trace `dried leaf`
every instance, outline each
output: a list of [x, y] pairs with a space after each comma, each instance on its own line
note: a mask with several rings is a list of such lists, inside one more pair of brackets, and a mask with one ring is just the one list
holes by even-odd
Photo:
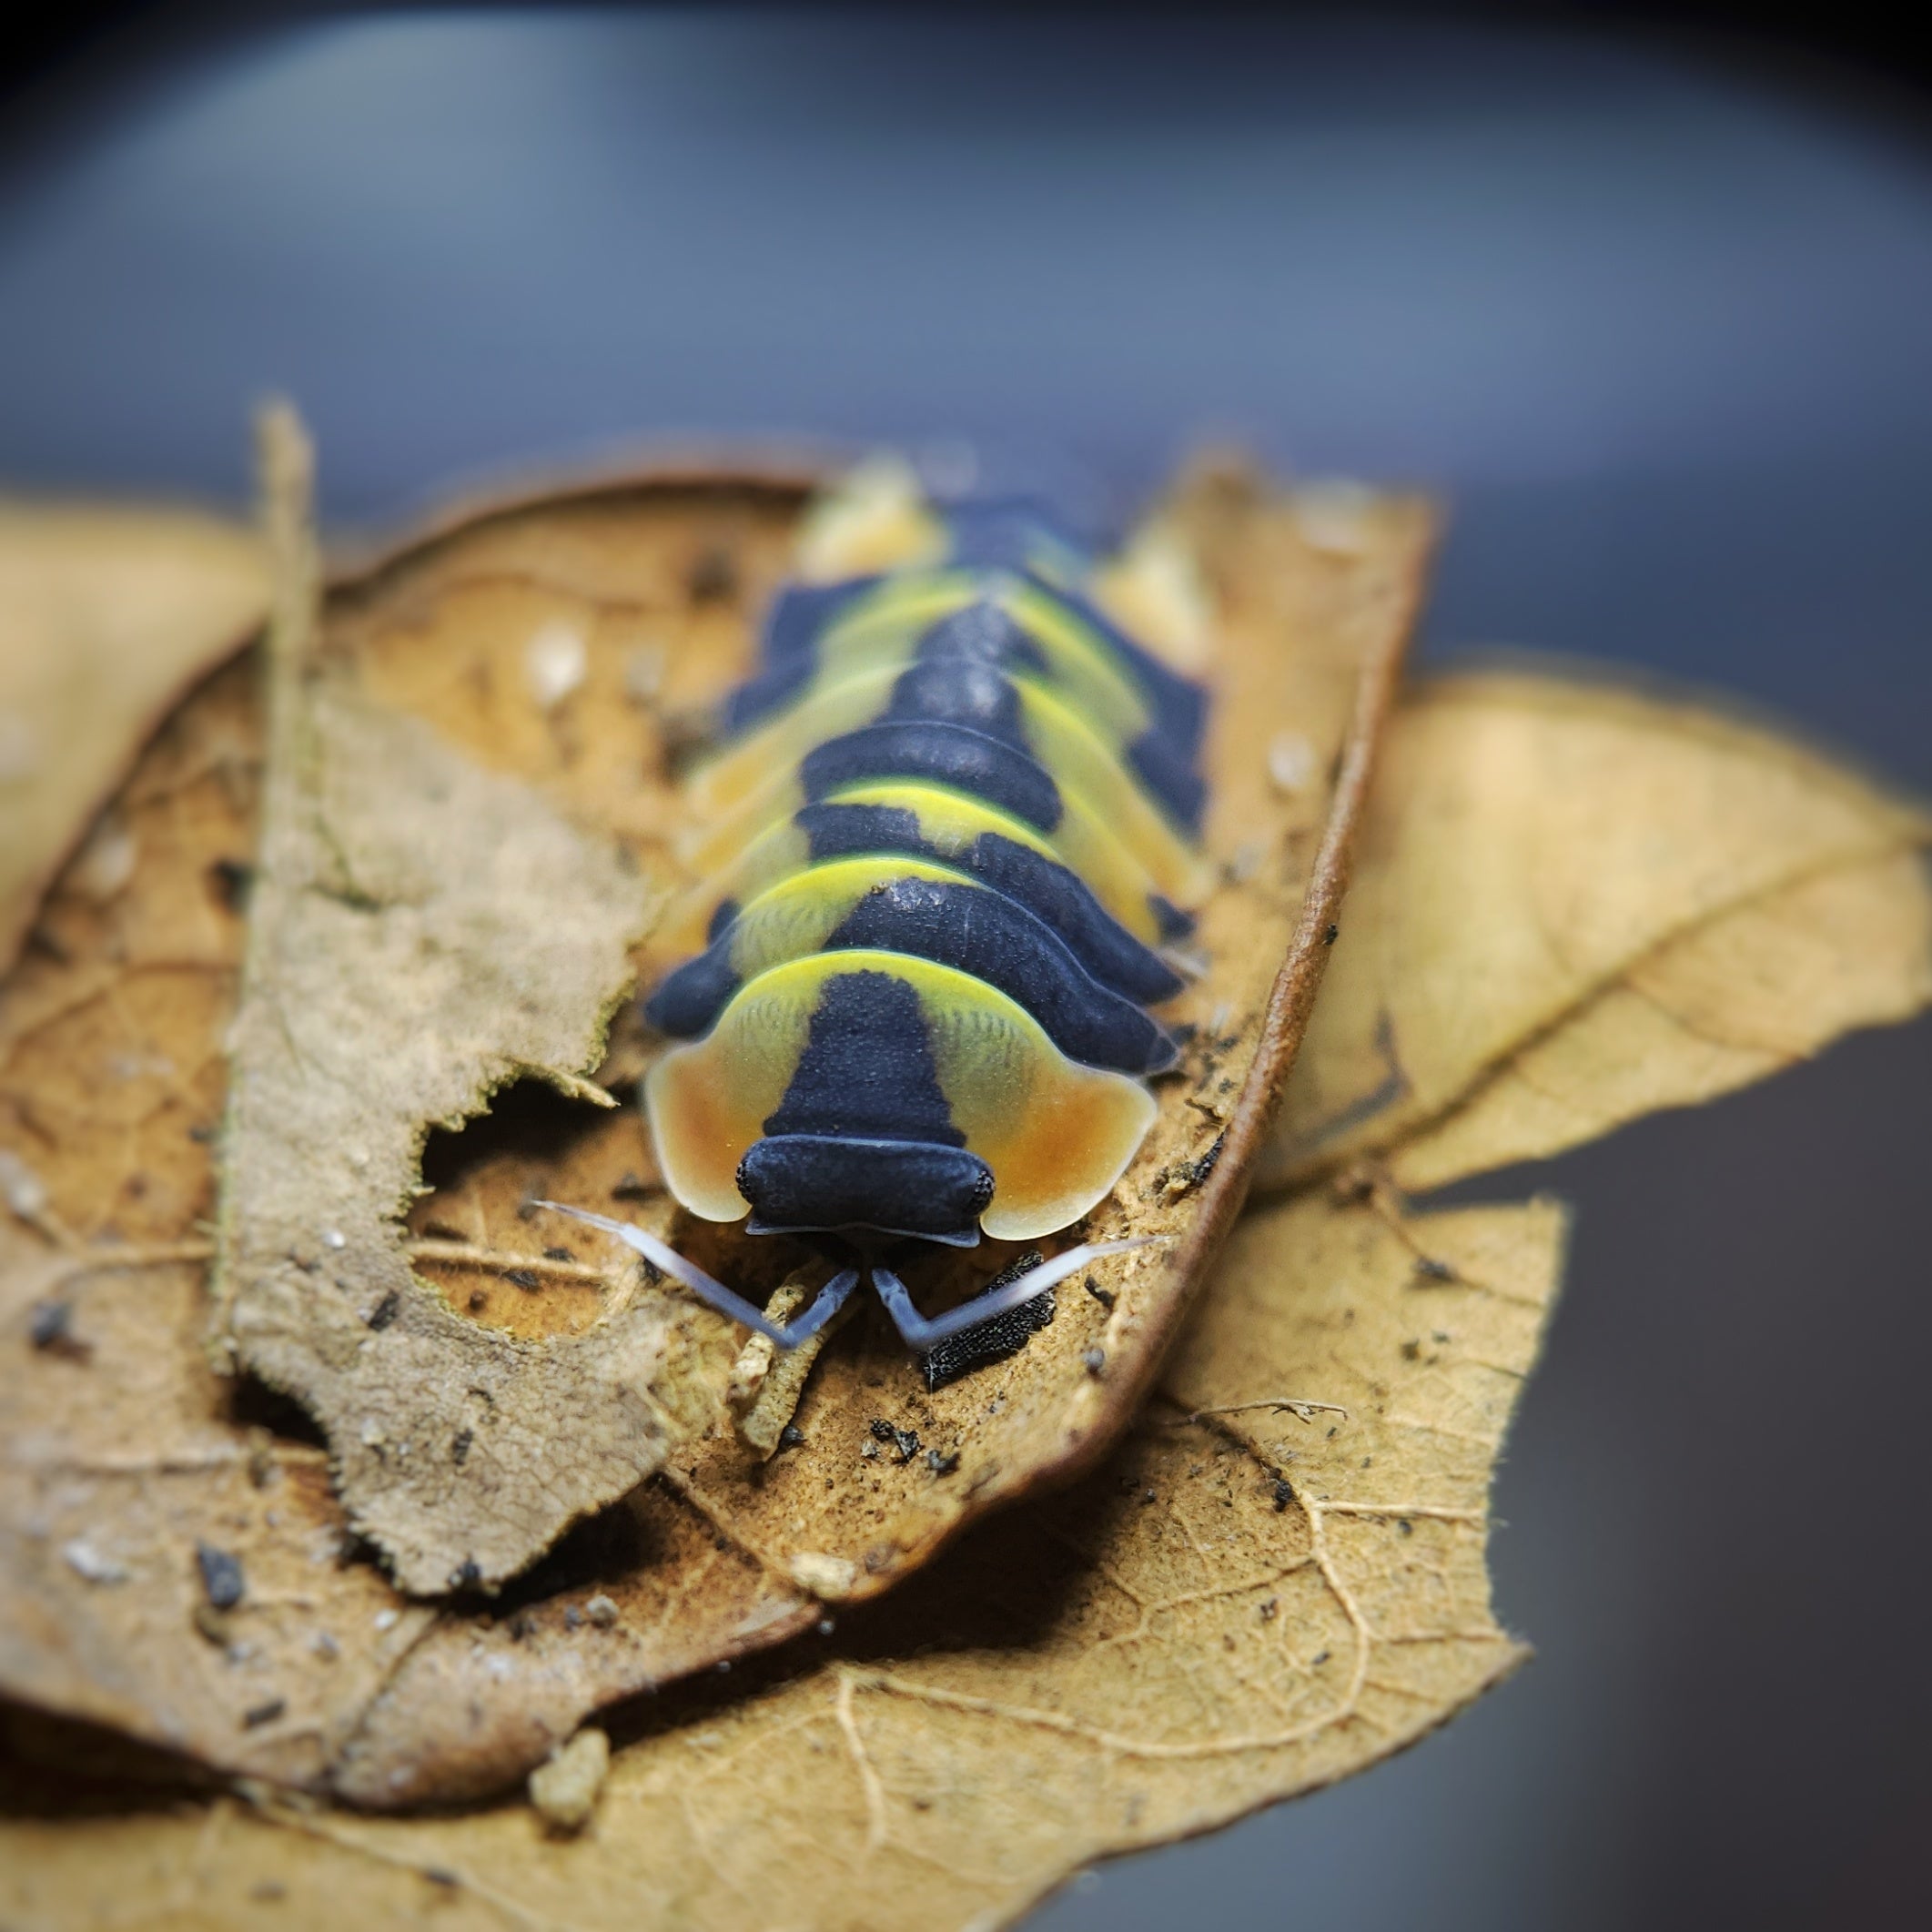
[[[1240, 1196], [1245, 1166], [1319, 972], [1354, 807], [1411, 609], [1427, 529], [1416, 506], [1365, 499], [1357, 522], [1310, 543], [1293, 506], [1245, 480], [1211, 476], [1170, 509], [1214, 574], [1222, 622], [1211, 847], [1235, 875], [1202, 924], [1214, 971], [1177, 1014], [1197, 1035], [1141, 1156], [1086, 1232], [1166, 1234], [1175, 1244], [1107, 1269], [1095, 1294], [1063, 1292], [1056, 1321], [1014, 1360], [933, 1391], [888, 1327], [862, 1314], [814, 1362], [796, 1410], [759, 1415], [754, 1441], [718, 1422], [666, 1469], [665, 1479], [783, 1593], [755, 1608], [759, 1634], [784, 1634], [812, 1619], [814, 1603], [871, 1596], [927, 1559], [963, 1523], [1043, 1479], [1091, 1460], [1128, 1414]], [[540, 502], [454, 531], [343, 596], [329, 634], [388, 703], [429, 717], [468, 751], [634, 839], [667, 869], [677, 804], [640, 732], [665, 740], [676, 717], [719, 694], [745, 668], [749, 642], [742, 617], [694, 599], [676, 628], [655, 619], [665, 679], [645, 705], [615, 702], [672, 581], [688, 586], [699, 561], [633, 498]], [[634, 1120], [577, 1125], [460, 1167], [411, 1217], [419, 1234], [442, 1227], [493, 1240], [532, 1192], [627, 1212], [723, 1278], [769, 1296], [808, 1251], [687, 1220], [655, 1189]], [[489, 1656], [446, 1643], [402, 1674], [361, 1740], [351, 1791], [363, 1803], [483, 1790], [524, 1768], [527, 1728], [493, 1767], [470, 1707], [514, 1708], [491, 1694]], [[510, 1296], [454, 1263], [436, 1272], [452, 1303], [530, 1334], [582, 1322], [581, 1296]], [[558, 713], [538, 720], [524, 691], [531, 640], [567, 632], [583, 641], [582, 678]], [[687, 1381], [720, 1391], [730, 1382], [740, 1343], [730, 1325], [705, 1316]], [[940, 1302], [983, 1282], [1014, 1250], [995, 1244], [916, 1286]], [[1288, 719], [1311, 746], [1308, 783], [1289, 794], [1269, 773], [1268, 748]], [[713, 1637], [720, 1658], [747, 1648], [745, 1613], [734, 1601]], [[652, 1644], [636, 1650], [629, 1689], [664, 1675]], [[622, 1250], [572, 1228], [572, 1250], [622, 1261]], [[685, 1605], [676, 1623], [682, 1655], [700, 1643], [696, 1608]], [[774, 1424], [799, 1446], [766, 1460]], [[1339, 794], [1324, 777], [1347, 748]], [[1282, 986], [1269, 986], [1300, 925]]]
[[[651, 1391], [666, 1350], [668, 1311], [660, 1299], [612, 1295], [593, 1334], [520, 1340], [461, 1318], [413, 1275], [399, 1217], [417, 1189], [428, 1126], [455, 1127], [520, 1074], [581, 1094], [602, 1056], [607, 1022], [631, 984], [630, 946], [649, 925], [657, 896], [607, 842], [593, 840], [527, 789], [472, 765], [418, 722], [387, 712], [361, 689], [354, 663], [310, 654], [312, 618], [298, 590], [271, 629], [268, 782], [241, 1003], [232, 1030], [216, 1290], [223, 1337], [247, 1368], [300, 1401], [328, 1432], [337, 1485], [356, 1531], [378, 1543], [402, 1589], [419, 1594], [500, 1583], [527, 1568], [572, 1522], [625, 1494], [662, 1463], [672, 1431]], [[279, 546], [299, 569], [303, 534], [295, 528]]]
[[1398, 1185], [1415, 1190], [1578, 1144], [1653, 1108], [1704, 1100], [1812, 1053], [1850, 1028], [1905, 1018], [1932, 999], [1932, 899], [1917, 854], [1932, 835], [1927, 816], [1796, 743], [1690, 704], [1667, 703], [1597, 682], [1528, 673], [1444, 677], [1414, 694], [1399, 715], [1368, 824], [1330, 986], [1287, 1090], [1279, 1134], [1257, 1185], [1291, 1185], [1352, 1159], [1380, 1160]]
[[[196, 690], [142, 754], [116, 803], [137, 855], [123, 890], [103, 901], [72, 863], [41, 909], [40, 943], [0, 986], [0, 1341], [12, 1360], [0, 1382], [0, 1687], [47, 1708], [85, 1715], [228, 1770], [324, 1790], [334, 1781], [376, 1792], [407, 1758], [410, 1714], [431, 1710], [449, 1729], [445, 1774], [491, 1789], [541, 1760], [599, 1703], [790, 1634], [818, 1613], [672, 1494], [646, 1485], [494, 1605], [440, 1613], [400, 1595], [349, 1528], [319, 1450], [256, 1388], [212, 1374], [204, 1351], [213, 1142], [226, 1098], [224, 1058], [250, 885], [262, 732], [255, 663], [244, 660]], [[658, 509], [667, 541], [711, 551], [743, 521], [729, 490], [668, 498]], [[513, 1215], [492, 1268], [534, 1264], [558, 1296], [597, 1299], [597, 1271], [551, 1264]], [[208, 1603], [197, 1546], [235, 1557], [246, 1588], [225, 1612]], [[630, 1165], [642, 1143], [635, 1114], [592, 1116], [628, 1133]], [[441, 1705], [456, 1658], [472, 1704]]]
[[[259, 622], [267, 605], [267, 570], [253, 533], [210, 515], [160, 506], [59, 505], [0, 501], [0, 970], [12, 961], [50, 880], [157, 723], [189, 684], [228, 653]], [[132, 858], [127, 827], [110, 819], [96, 830], [96, 865], [81, 882], [105, 899], [119, 890]]]
[[[402, 1602], [347, 1532], [319, 1449], [267, 1428], [204, 1359], [207, 1218], [213, 1207], [210, 1149], [226, 1088], [221, 1047], [242, 940], [230, 872], [251, 852], [258, 733], [252, 677], [237, 665], [204, 683], [142, 754], [117, 803], [140, 854], [125, 890], [105, 905], [64, 875], [40, 915], [44, 937], [0, 988], [0, 1139], [41, 1195], [35, 1213], [0, 1220], [0, 1332], [9, 1360], [0, 1382], [0, 1682], [13, 1694], [235, 1768], [298, 1784], [315, 1781], [432, 1613]], [[243, 1593], [226, 1609], [211, 1602], [197, 1547], [219, 1552], [238, 1564]]]
[[[436, 1896], [439, 1924], [608, 1927], [662, 1921], [699, 1927], [943, 1928], [1002, 1924], [1093, 1856], [1210, 1826], [1269, 1800], [1326, 1783], [1402, 1746], [1512, 1667], [1523, 1653], [1493, 1622], [1483, 1563], [1486, 1494], [1494, 1452], [1535, 1349], [1559, 1269], [1563, 1216], [1548, 1203], [1426, 1216], [1402, 1229], [1317, 1196], [1249, 1218], [1239, 1230], [1148, 1422], [1075, 1491], [993, 1523], [880, 1605], [847, 1618], [827, 1654], [721, 1701], [693, 1687], [614, 1756], [593, 1834], [573, 1843], [541, 1840], [521, 1807], [414, 1823], [228, 1811], [217, 1827], [193, 1816], [76, 1824], [17, 1821], [5, 1829], [4, 1909], [57, 1911], [76, 1929], [103, 1922], [104, 1871], [134, 1872], [198, 1927], [248, 1924], [265, 1884], [280, 1887], [279, 1923], [410, 1924]], [[1415, 1288], [1415, 1243], [1453, 1264], [1454, 1290]], [[1279, 1395], [1346, 1403], [1347, 1419], [1266, 1406]], [[1190, 1410], [1264, 1403], [1190, 1422]]]
[[1591, 999], [1545, 1037], [1527, 1043], [1431, 1128], [1394, 1150], [1389, 1170], [1399, 1186], [1420, 1191], [1512, 1162], [1548, 1156], [1659, 1108], [1696, 1104], [1783, 1069], [1855, 1028], [1905, 1020], [1932, 1003], [1932, 896], [1922, 855], [1909, 851], [1832, 870], [1728, 911], [1634, 962], [1619, 983]]
[[[450, 1312], [412, 1290], [385, 1219], [408, 1184], [414, 1131], [459, 1114], [511, 1058], [568, 1071], [571, 1040], [511, 1054], [451, 1030], [448, 1087], [400, 1091], [421, 1000], [364, 983], [353, 1025], [340, 1016], [357, 986], [333, 936], [426, 919], [453, 876], [396, 828], [432, 827], [437, 847], [501, 861], [529, 827], [503, 822], [508, 794], [550, 835], [563, 823], [624, 842], [643, 880], [665, 875], [673, 804], [661, 749], [688, 709], [743, 670], [751, 610], [781, 571], [799, 490], [754, 480], [695, 489], [616, 487], [486, 513], [381, 564], [332, 598], [315, 676], [294, 715], [309, 743], [276, 764], [291, 776], [253, 900], [268, 1000], [236, 1036], [256, 1079], [237, 1101], [234, 1229], [251, 1280], [234, 1313], [248, 1360], [331, 1412], [338, 1452], [394, 1476], [371, 1452], [426, 1433], [419, 1388], [398, 1428], [379, 1409], [400, 1387], [369, 1366], [391, 1342], [465, 1327], [497, 1364], [573, 1339], [603, 1360], [626, 1294], [590, 1256], [543, 1254], [520, 1210], [533, 1189], [626, 1207], [652, 1180], [637, 1115], [552, 1108], [533, 1149], [517, 1138], [520, 1100], [446, 1149], [448, 1178], [412, 1214], [412, 1257]], [[1017, 1363], [928, 1399], [897, 1343], [855, 1322], [816, 1371], [797, 1422], [807, 1445], [769, 1465], [723, 1426], [675, 1471], [678, 1487], [637, 1489], [492, 1613], [408, 1614], [410, 1642], [331, 1685], [292, 1642], [275, 1654], [279, 1697], [302, 1749], [270, 1752], [274, 1729], [175, 1694], [207, 1640], [174, 1604], [136, 1651], [116, 1720], [142, 1736], [179, 1741], [216, 1764], [390, 1805], [491, 1791], [522, 1775], [599, 1704], [787, 1637], [820, 1617], [819, 1595], [866, 1594], [930, 1553], [956, 1525], [1073, 1451], [1090, 1454], [1121, 1415], [1178, 1304], [1158, 1269], [1148, 1286], [1091, 1298]], [[1177, 506], [1221, 582], [1237, 701], [1224, 704], [1224, 842], [1239, 879], [1207, 935], [1229, 962], [1206, 1033], [1187, 1078], [1170, 1084], [1159, 1141], [1129, 1182], [1142, 1222], [1196, 1232], [1183, 1280], [1238, 1199], [1238, 1138], [1260, 1124], [1234, 1107], [1258, 1040], [1279, 1069], [1326, 948], [1319, 918], [1303, 935], [1300, 973], [1269, 1007], [1263, 996], [1311, 866], [1320, 864], [1319, 915], [1339, 890], [1344, 813], [1317, 859], [1328, 788], [1316, 771], [1290, 795], [1269, 772], [1263, 720], [1292, 715], [1328, 764], [1345, 735], [1363, 661], [1372, 669], [1342, 784], [1352, 801], [1394, 664], [1423, 529], [1412, 510], [1368, 502], [1357, 525], [1306, 541], [1291, 509], [1221, 478]], [[355, 1486], [357, 1509], [419, 1587], [503, 1573], [520, 1530], [533, 1551], [543, 1537], [486, 1490], [465, 1518], [452, 1473], [481, 1437], [473, 1421], [443, 1414], [433, 1431], [442, 1453], [408, 1459], [388, 1518]], [[708, 1316], [672, 1401], [688, 1425], [730, 1377], [733, 1332]], [[46, 1568], [34, 1581], [108, 1654], [127, 1636], [118, 1600]], [[147, 1149], [105, 1134], [76, 1106], [74, 1164], [117, 1188]], [[337, 1114], [330, 1083], [295, 1078], [295, 1046], [311, 1068], [348, 1051], [343, 1086], [387, 1105], [381, 1122]], [[169, 1051], [198, 1067], [227, 1023], [222, 995], [189, 1015]], [[814, 1458], [868, 1445], [888, 1410], [901, 1435], [831, 1490]], [[278, 1524], [237, 1512], [248, 1565], [271, 1565]], [[557, 1498], [547, 1470], [530, 1501], [554, 1532], [582, 1497]], [[191, 1406], [204, 1383], [176, 1346], [160, 1359]], [[319, 1326], [331, 1383], [299, 1359]], [[7, 1681], [34, 1684], [42, 1658], [29, 1644]], [[314, 1605], [338, 1648], [333, 1595]], [[551, 673], [568, 632], [570, 689]], [[502, 838], [464, 839], [491, 813]]]
[[[619, 1750], [589, 1836], [545, 1843], [521, 1807], [403, 1825], [294, 1809], [274, 1797], [160, 1817], [40, 1728], [16, 1734], [0, 1908], [82, 1927], [125, 1920], [129, 1892], [156, 1900], [149, 1919], [200, 1927], [361, 1913], [372, 1922], [598, 1926], [654, 1916], [701, 1926], [999, 1923], [1097, 1853], [1189, 1832], [1370, 1762], [1443, 1717], [1521, 1654], [1491, 1618], [1481, 1554], [1486, 1472], [1553, 1283], [1561, 1219], [1548, 1205], [1396, 1219], [1385, 1193], [1344, 1208], [1325, 1189], [1253, 1215], [1238, 1231], [1144, 1427], [1077, 1488], [990, 1523], [885, 1601], [844, 1613], [836, 1637], [667, 1694]], [[1495, 935], [1512, 993], [1540, 986], [1554, 1005], [1535, 1047], [1570, 1054], [1567, 1089], [1482, 1004], [1482, 980], [1455, 979], [1480, 1036], [1570, 1107], [1564, 1131], [1728, 1079], [1924, 996], [1924, 904], [1908, 814], [1892, 844], [1829, 845], [1809, 875], [1784, 873], [1792, 814], [1734, 826], [1708, 798], [1648, 829], [1661, 853], [1712, 824], [1727, 849], [1648, 862], [1676, 910], [1654, 919], [1641, 893], [1595, 912], [1630, 930], [1626, 954], [1595, 933], [1602, 987], [1586, 996]], [[690, 1669], [736, 1590], [741, 1651], [818, 1613], [658, 1481], [559, 1551], [509, 1615], [442, 1612], [349, 1725], [313, 1720], [310, 1779], [376, 1802], [471, 1789], [543, 1756], [591, 1704], [661, 1673], [680, 1632], [696, 1631]], [[0, 1007], [0, 1088], [64, 1158], [21, 1169], [66, 1214], [92, 1171], [116, 1199], [131, 1160], [159, 1151], [153, 1100], [126, 1117], [96, 1108], [84, 1080], [32, 1112], [48, 1067], [86, 1066], [122, 982], [179, 951], [187, 865], [135, 899], [173, 923], [99, 933], [60, 895], [49, 912], [76, 939], [69, 965], [15, 977]], [[578, 582], [604, 573], [582, 684], [549, 714], [547, 794], [566, 797], [612, 721], [575, 715], [613, 666], [594, 633], [608, 624], [627, 660], [727, 619], [623, 575], [642, 550], [653, 572], [711, 554], [735, 520], [735, 555], [774, 556], [787, 511], [729, 498], [657, 503], [654, 545], [599, 541], [594, 505], [537, 535], [514, 517], [432, 561], [508, 588], [567, 559]], [[183, 1511], [157, 1545], [194, 1589], [153, 1625], [102, 1618], [139, 1583], [116, 1539], [130, 1518], [68, 1471], [31, 1494], [35, 1509], [77, 1495], [105, 1531], [32, 1581], [6, 1681], [25, 1690], [60, 1617], [92, 1625], [72, 1709], [115, 1667], [140, 1680], [119, 1721], [152, 1738], [183, 1704], [214, 1762], [269, 1765], [278, 1719], [219, 1741], [173, 1647], [193, 1637], [187, 1597], [208, 1589], [193, 1547], [206, 1526]], [[491, 1217], [419, 1238], [423, 1264], [544, 1333], [596, 1320], [596, 1272], [572, 1257], [514, 1299], [485, 1268], [534, 1172], [570, 1171], [623, 1203], [650, 1188], [633, 1114], [531, 1122], [508, 1108], [450, 1168], [440, 1208]], [[522, 666], [532, 632], [517, 611], [440, 690], [455, 736], [487, 716], [492, 663]], [[150, 1390], [233, 1453], [203, 1391], [176, 1381], [187, 1335], [150, 1343]], [[864, 1483], [897, 1461], [806, 1432], [776, 1463]], [[1725, 752], [1715, 804], [1753, 781], [1753, 734], [1689, 714], [1664, 733]], [[1859, 824], [1892, 811], [1855, 781], [1793, 754], [1798, 791]], [[334, 1578], [372, 1579], [356, 1564], [304, 1578], [315, 1599], [236, 1606], [260, 1634], [333, 1614]], [[1607, 802], [1577, 823], [1628, 822], [1620, 754], [1583, 762], [1560, 753], [1554, 777], [1587, 776]], [[138, 1376], [134, 1348], [89, 1359], [115, 1371], [103, 1441], [128, 1441]], [[280, 1532], [239, 1495], [233, 1521], [246, 1575]], [[73, 1396], [46, 1403], [5, 1435], [8, 1479]], [[1664, 1010], [1670, 1049], [1632, 1061], [1631, 1012], [1644, 1000]], [[1448, 1037], [1425, 1064], [1454, 1068], [1461, 1012], [1442, 989], [1418, 1006]], [[1516, 1104], [1472, 1160], [1550, 1135]], [[1269, 784], [1291, 794], [1310, 766], [1296, 744], [1268, 744]], [[651, 851], [661, 794], [630, 766], [638, 847]], [[1383, 1150], [1392, 1168], [1459, 1117], [1424, 1115]], [[1481, 873], [1480, 856], [1438, 842], [1423, 881]], [[205, 1067], [221, 1014], [178, 1033], [183, 1064]], [[1519, 708], [1566, 717], [1577, 696], [1529, 683]], [[54, 1804], [123, 1809], [105, 1821], [27, 1822]], [[339, 636], [408, 575], [338, 604]], [[1371, 945], [1342, 942], [1342, 971], [1389, 973]], [[1382, 822], [1377, 837], [1434, 835], [1433, 812]], [[1400, 956], [1407, 973], [1440, 956], [1442, 922]], [[14, 1003], [66, 1035], [7, 1032]], [[1456, 820], [1478, 847], [1500, 828], [1472, 812]], [[172, 1224], [156, 1215], [126, 1231], [162, 1246]], [[278, 1498], [306, 1496], [288, 1445]], [[168, 1495], [197, 1499], [202, 1474], [181, 1470]], [[44, 1350], [34, 1372], [79, 1369], [68, 1355]], [[608, 539], [635, 508], [606, 501]], [[1362, 1007], [1342, 979], [1323, 1003]]]

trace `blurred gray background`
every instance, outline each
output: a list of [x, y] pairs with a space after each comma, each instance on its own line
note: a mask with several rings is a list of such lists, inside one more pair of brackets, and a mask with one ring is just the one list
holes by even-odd
[[[987, 476], [1048, 484], [1095, 518], [1117, 516], [1202, 433], [1241, 436], [1283, 464], [1435, 484], [1457, 504], [1425, 652], [1500, 642], [1591, 653], [1737, 692], [1932, 793], [1932, 161], [1913, 75], [1886, 80], [1805, 42], [1664, 38], [1649, 27], [1431, 15], [1248, 18], [1199, 14], [491, 12], [241, 20], [149, 6], [15, 71], [0, 115], [0, 483], [240, 497], [248, 405], [270, 387], [297, 396], [319, 431], [329, 513], [347, 523], [389, 519], [453, 479], [674, 431], [767, 433], [976, 449]], [[1035, 1932], [1232, 1924], [1486, 1929], [1932, 1925], [1925, 1418], [1932, 1337], [1932, 1025], [1863, 1037], [1772, 1085], [1479, 1189], [1492, 1199], [1551, 1186], [1580, 1209], [1569, 1288], [1499, 1485], [1498, 1603], [1540, 1659], [1453, 1726], [1362, 1779], [1210, 1837], [1101, 1868], [1040, 1910]]]

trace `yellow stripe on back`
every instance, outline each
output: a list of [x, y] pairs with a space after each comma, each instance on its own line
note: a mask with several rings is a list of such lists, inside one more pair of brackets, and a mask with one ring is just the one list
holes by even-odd
[[875, 888], [906, 877], [974, 885], [969, 875], [913, 857], [889, 855], [857, 856], [827, 861], [799, 870], [741, 906], [733, 926], [730, 965], [740, 979], [747, 982], [771, 967], [820, 949], [860, 900]]
[[[899, 669], [886, 666], [820, 689], [693, 775], [689, 787], [693, 808], [712, 825], [692, 856], [705, 868], [720, 864], [752, 832], [802, 798], [792, 774], [814, 747], [878, 721], [889, 705]], [[1081, 801], [1144, 865], [1157, 891], [1178, 905], [1199, 904], [1211, 885], [1211, 871], [1171, 824], [1125, 764], [1118, 747], [1111, 748], [1066, 700], [1031, 676], [1010, 675], [1021, 704], [1022, 728], [1031, 756], [1052, 776], [1066, 812]]]

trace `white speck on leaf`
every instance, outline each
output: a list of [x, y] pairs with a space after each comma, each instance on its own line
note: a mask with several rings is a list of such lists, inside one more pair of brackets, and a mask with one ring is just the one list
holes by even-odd
[[44, 1213], [47, 1204], [47, 1190], [37, 1174], [12, 1150], [0, 1149], [0, 1193], [11, 1211], [22, 1219], [31, 1221]]
[[126, 1567], [106, 1554], [85, 1538], [76, 1538], [62, 1546], [62, 1555], [71, 1569], [91, 1584], [110, 1585], [125, 1582], [130, 1574]]
[[623, 681], [624, 696], [632, 703], [642, 707], [653, 704], [661, 693], [667, 660], [667, 651], [663, 645], [642, 645], [632, 651], [626, 661]]
[[139, 852], [137, 840], [116, 815], [109, 813], [96, 827], [69, 875], [72, 885], [96, 904], [106, 904], [122, 892], [133, 875]]
[[1306, 790], [1315, 776], [1317, 761], [1314, 746], [1304, 733], [1290, 732], [1279, 734], [1270, 743], [1268, 755], [1269, 776], [1276, 789], [1284, 794], [1292, 795]]
[[530, 693], [541, 710], [552, 711], [582, 685], [587, 674], [588, 656], [585, 639], [574, 626], [555, 619], [541, 625], [531, 638], [525, 649], [525, 673]]

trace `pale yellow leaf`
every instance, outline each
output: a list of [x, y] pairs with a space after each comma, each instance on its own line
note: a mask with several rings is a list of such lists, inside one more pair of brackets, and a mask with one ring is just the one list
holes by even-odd
[[[252, 531], [208, 514], [163, 506], [33, 503], [0, 501], [0, 970], [12, 960], [49, 880], [164, 713], [189, 684], [237, 647], [263, 617], [268, 597], [266, 561]], [[96, 892], [111, 897], [125, 869], [115, 843], [128, 836], [124, 825], [105, 826]]]
[[1777, 1072], [1855, 1028], [1905, 1020], [1932, 1002], [1932, 897], [1921, 853], [1910, 851], [1835, 868], [1727, 911], [1637, 960], [1620, 980], [1511, 1056], [1461, 1103], [1388, 1153], [1388, 1170], [1397, 1185], [1418, 1192], [1515, 1161], [1545, 1157], [1661, 1108], [1695, 1104]]
[[1392, 730], [1329, 985], [1288, 1088], [1275, 1143], [1257, 1184], [1292, 1184], [1365, 1156], [1384, 1161], [1401, 1185], [1421, 1188], [1575, 1144], [1651, 1108], [1705, 1098], [1816, 1050], [1850, 1027], [1905, 1017], [1927, 1000], [1928, 895], [1912, 855], [1932, 833], [1923, 814], [1799, 743], [1699, 707], [1553, 672], [1445, 676], [1413, 693]]

